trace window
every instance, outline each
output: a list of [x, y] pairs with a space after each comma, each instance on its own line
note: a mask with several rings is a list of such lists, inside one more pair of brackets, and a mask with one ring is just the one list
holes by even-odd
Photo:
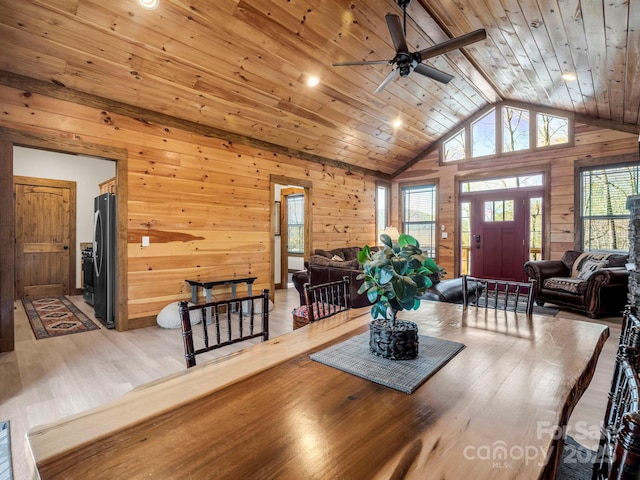
[[477, 119], [467, 122], [465, 126], [459, 130], [453, 132], [441, 144], [440, 158], [443, 163], [484, 158], [498, 157], [516, 152], [529, 151], [545, 148], [569, 145], [573, 142], [573, 119], [540, 111], [513, 107], [505, 104], [500, 107], [490, 108]]
[[386, 227], [390, 225], [389, 210], [389, 186], [378, 185], [376, 189], [376, 242], [380, 237], [380, 236], [384, 231]]
[[502, 111], [503, 125], [503, 152], [513, 152], [528, 149], [530, 144], [529, 123], [529, 111], [508, 107], [503, 107]]
[[514, 221], [514, 200], [496, 200], [494, 201], [488, 201], [484, 203], [485, 222], [501, 222]]
[[461, 236], [461, 263], [460, 270], [461, 274], [470, 274], [470, 270], [471, 230], [471, 204], [468, 202], [460, 202]]
[[532, 175], [524, 175], [516, 177], [505, 177], [494, 179], [478, 180], [461, 182], [460, 187], [461, 193], [481, 192], [486, 191], [542, 186], [543, 184], [543, 174], [534, 174]]
[[287, 195], [287, 227], [288, 236], [287, 241], [288, 253], [293, 254], [304, 254], [304, 195], [300, 194], [301, 195]]
[[529, 198], [530, 205], [529, 206], [529, 230], [530, 228], [529, 237], [529, 260], [542, 260], [542, 205], [543, 201], [542, 197]]
[[471, 125], [472, 145], [472, 158], [496, 154], [496, 123], [496, 115], [495, 108]]
[[582, 249], [586, 251], [628, 251], [629, 247], [628, 231], [629, 219], [629, 213], [626, 207], [627, 196], [638, 195], [639, 189], [640, 166], [636, 164], [629, 164], [583, 169], [580, 173], [580, 216], [582, 240]]
[[426, 255], [432, 257], [436, 257], [436, 185], [425, 185], [423, 186], [411, 187], [403, 188], [403, 232], [416, 238], [420, 244], [421, 248]]
[[463, 130], [444, 143], [444, 155], [445, 161], [451, 161], [460, 160], [465, 158], [465, 131]]
[[537, 113], [537, 146], [542, 147], [566, 143], [569, 141], [569, 126], [568, 119], [547, 114]]

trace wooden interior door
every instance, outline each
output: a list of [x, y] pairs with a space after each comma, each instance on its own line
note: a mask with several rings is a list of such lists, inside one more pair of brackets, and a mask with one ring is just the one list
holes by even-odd
[[16, 298], [37, 298], [70, 294], [72, 286], [75, 287], [75, 249], [76, 187], [75, 182], [15, 176], [14, 183], [16, 228], [15, 259], [16, 280], [15, 285]]

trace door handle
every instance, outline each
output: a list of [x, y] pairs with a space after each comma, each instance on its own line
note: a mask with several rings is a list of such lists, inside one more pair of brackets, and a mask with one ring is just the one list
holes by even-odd
[[480, 246], [481, 240], [481, 236], [478, 234], [477, 234], [473, 235], [475, 242], [476, 249], [480, 249], [482, 247]]

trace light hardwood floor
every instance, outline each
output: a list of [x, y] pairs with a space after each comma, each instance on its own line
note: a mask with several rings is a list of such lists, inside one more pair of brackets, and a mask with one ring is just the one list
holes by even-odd
[[[111, 400], [134, 388], [162, 377], [185, 369], [181, 334], [179, 330], [169, 330], [153, 327], [125, 332], [119, 332], [105, 329], [36, 341], [21, 304], [18, 300], [15, 305], [16, 351], [0, 354], [0, 420], [10, 420], [14, 474], [16, 480], [31, 478], [23, 438], [28, 428], [91, 408]], [[598, 428], [603, 416], [612, 375], [616, 347], [620, 330], [621, 317], [596, 320], [610, 327], [610, 336], [600, 357], [593, 381], [571, 416], [567, 432], [587, 447], [594, 448], [598, 441]], [[270, 325], [271, 339], [292, 330], [291, 311], [299, 302], [295, 288], [277, 291], [275, 307], [270, 313]], [[240, 343], [211, 353], [212, 357], [221, 356], [246, 347]], [[84, 303], [80, 296], [71, 298], [89, 317], [93, 318], [92, 308]], [[577, 320], [592, 321], [583, 316], [562, 310], [561, 316]], [[541, 435], [548, 435], [549, 426], [541, 425]]]

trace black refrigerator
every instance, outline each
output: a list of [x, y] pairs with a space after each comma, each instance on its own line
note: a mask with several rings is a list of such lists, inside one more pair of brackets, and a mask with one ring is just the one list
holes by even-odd
[[116, 209], [115, 194], [106, 193], [94, 198], [94, 234], [93, 249], [94, 283], [94, 304], [95, 316], [102, 321], [107, 328], [115, 328], [116, 246]]

